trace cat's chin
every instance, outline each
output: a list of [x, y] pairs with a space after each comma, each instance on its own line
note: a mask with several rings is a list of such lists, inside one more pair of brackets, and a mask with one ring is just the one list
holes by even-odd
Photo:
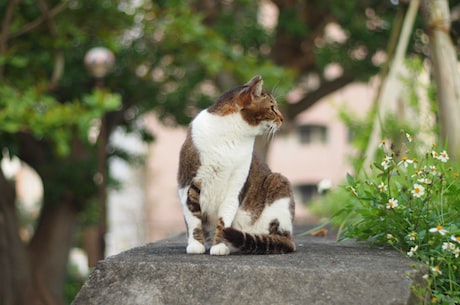
[[228, 255], [230, 254], [230, 250], [228, 246], [223, 243], [219, 243], [219, 244], [212, 246], [210, 250], [210, 254], [213, 255]]

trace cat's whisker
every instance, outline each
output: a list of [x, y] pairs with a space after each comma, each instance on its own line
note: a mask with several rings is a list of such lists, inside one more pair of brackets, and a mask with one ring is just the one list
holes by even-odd
[[270, 143], [271, 139], [271, 127], [270, 125], [264, 133], [263, 136], [264, 140], [266, 143]]
[[277, 99], [276, 96], [277, 84], [280, 82], [278, 81], [277, 80], [273, 87], [271, 93], [271, 95], [275, 97], [275, 99]]
[[268, 129], [263, 133], [263, 137], [264, 141], [268, 143], [270, 139], [269, 138], [269, 129]]
[[266, 139], [267, 143], [270, 143], [272, 141], [274, 133], [273, 135], [271, 128], [267, 134]]
[[270, 125], [264, 134], [264, 137], [267, 143], [270, 143], [273, 139], [277, 130], [276, 126]]
[[269, 134], [269, 142], [270, 142], [274, 139], [275, 133], [272, 129], [271, 132]]
[[286, 94], [282, 95], [278, 95], [278, 92], [277, 92], [279, 88], [278, 89], [277, 84], [280, 82], [278, 81], [277, 81], [272, 89], [271, 94], [275, 100], [284, 99], [286, 96]]

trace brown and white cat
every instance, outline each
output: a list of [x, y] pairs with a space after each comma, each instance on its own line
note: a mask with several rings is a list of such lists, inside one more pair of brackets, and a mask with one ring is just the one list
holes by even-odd
[[186, 252], [192, 254], [205, 253], [207, 244], [211, 244], [210, 255], [227, 255], [231, 252], [262, 254], [286, 253], [295, 251], [295, 245], [292, 238], [292, 225], [295, 205], [289, 181], [284, 176], [272, 172], [265, 163], [253, 154], [255, 137], [266, 132], [273, 134], [282, 124], [283, 117], [278, 108], [275, 98], [264, 90], [262, 76], [255, 76], [247, 84], [233, 89], [223, 94], [214, 105], [200, 112], [190, 124], [187, 137], [181, 149], [178, 176], [178, 193], [182, 205], [187, 231], [187, 243]]

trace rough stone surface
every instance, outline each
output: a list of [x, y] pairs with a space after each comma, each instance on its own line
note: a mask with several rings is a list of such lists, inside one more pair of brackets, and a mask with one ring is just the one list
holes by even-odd
[[365, 244], [353, 242], [337, 243], [332, 240], [319, 237], [300, 237], [296, 239], [298, 250], [293, 254], [254, 256], [232, 255], [224, 257], [185, 254], [184, 235], [132, 249], [99, 262], [72, 304], [77, 305], [108, 304], [114, 305], [159, 304], [325, 304], [367, 304], [420, 304], [412, 293], [411, 285], [421, 283], [422, 270], [413, 268], [414, 262], [389, 249], [371, 248]]

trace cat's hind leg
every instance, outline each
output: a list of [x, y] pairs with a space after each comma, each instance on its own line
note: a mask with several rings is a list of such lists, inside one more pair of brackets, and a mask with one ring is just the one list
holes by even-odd
[[187, 243], [186, 252], [189, 254], [201, 254], [206, 251], [204, 234], [202, 224], [202, 214], [200, 204], [200, 184], [194, 181], [188, 188], [180, 189], [179, 194], [180, 200], [183, 208], [184, 214], [185, 223], [187, 228]]

